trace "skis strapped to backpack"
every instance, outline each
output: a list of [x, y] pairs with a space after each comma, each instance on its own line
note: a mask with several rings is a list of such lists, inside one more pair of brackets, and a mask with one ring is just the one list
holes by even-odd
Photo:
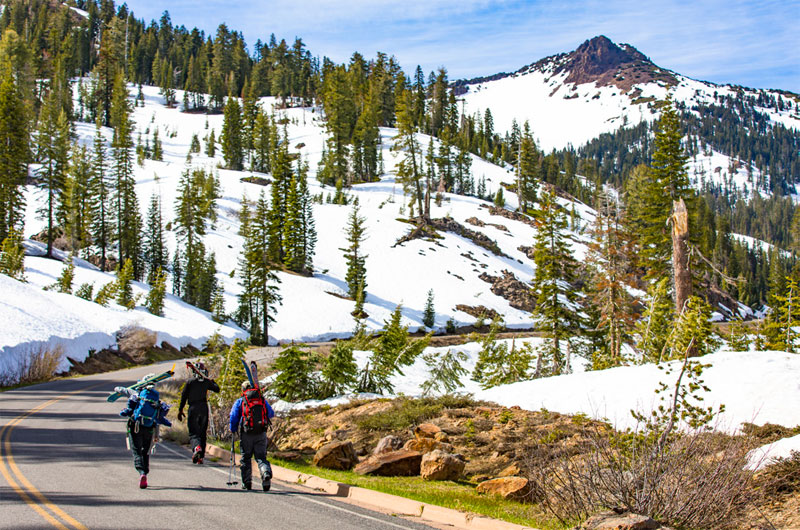
[[251, 371], [251, 369], [246, 360], [242, 359], [242, 363], [243, 363], [246, 375], [250, 384], [250, 388], [255, 388], [257, 385], [257, 381], [255, 381], [253, 375]]
[[260, 390], [260, 383], [258, 378], [257, 365], [255, 361], [250, 361], [250, 370], [252, 378], [251, 382], [256, 389]]
[[[171, 369], [165, 372], [156, 375], [143, 381], [137, 383], [125, 388], [129, 391], [136, 391], [146, 386], [162, 381], [171, 377], [174, 375], [175, 364]], [[110, 402], [114, 402], [122, 397], [130, 394], [126, 392], [115, 392], [108, 396], [107, 401]]]

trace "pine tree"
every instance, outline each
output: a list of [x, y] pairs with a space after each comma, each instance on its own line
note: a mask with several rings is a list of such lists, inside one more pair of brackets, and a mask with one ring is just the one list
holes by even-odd
[[92, 161], [90, 155], [85, 146], [79, 147], [75, 145], [72, 152], [72, 162], [65, 192], [67, 211], [65, 223], [65, 230], [68, 235], [72, 249], [76, 251], [86, 248], [88, 254], [88, 247], [91, 242], [92, 223], [97, 199], [93, 192], [92, 186], [93, 174]]
[[508, 384], [527, 379], [532, 360], [531, 345], [527, 344], [522, 348], [518, 349], [512, 344], [510, 351], [507, 344], [497, 341], [497, 334], [500, 328], [501, 322], [499, 318], [495, 318], [491, 324], [489, 333], [478, 340], [481, 345], [481, 349], [471, 379], [480, 383], [481, 387], [485, 389], [504, 384]]
[[289, 402], [296, 402], [316, 397], [319, 383], [313, 372], [317, 362], [317, 356], [311, 352], [302, 350], [299, 345], [294, 345], [281, 351], [272, 366], [278, 372], [271, 387], [277, 396]]
[[[234, 402], [241, 394], [241, 383], [247, 380], [244, 368], [244, 364], [246, 353], [246, 344], [240, 339], [236, 339], [221, 357], [219, 376], [217, 380], [220, 390], [216, 397], [216, 406], [223, 408]], [[216, 358], [212, 358], [216, 362]]]
[[285, 235], [284, 242], [284, 253], [283, 261], [285, 266], [290, 270], [297, 272], [304, 270], [305, 262], [302, 227], [303, 216], [298, 195], [298, 186], [296, 176], [292, 176], [288, 186], [285, 202], [284, 227], [283, 231]]
[[795, 353], [797, 346], [797, 340], [800, 335], [797, 330], [800, 325], [800, 312], [797, 305], [800, 301], [800, 290], [798, 286], [798, 280], [792, 275], [788, 275], [786, 279], [785, 287], [781, 294], [773, 293], [772, 297], [775, 302], [775, 306], [768, 316], [765, 329], [767, 340], [766, 346], [770, 349]]
[[160, 139], [159, 134], [158, 128], [156, 128], [153, 133], [152, 156], [152, 160], [159, 161], [163, 161], [163, 147]]
[[135, 190], [135, 181], [133, 171], [133, 147], [132, 136], [133, 124], [130, 118], [131, 111], [128, 99], [128, 92], [123, 76], [119, 73], [115, 84], [112, 106], [112, 124], [114, 131], [112, 146], [114, 162], [113, 172], [115, 181], [114, 198], [117, 220], [117, 235], [120, 263], [131, 260], [134, 278], [142, 278], [142, 269], [140, 257], [140, 246], [142, 222]]
[[301, 219], [300, 219], [302, 238], [302, 246], [303, 270], [309, 273], [313, 271], [313, 260], [317, 239], [313, 208], [313, 201], [308, 188], [307, 176], [308, 172], [308, 164], [300, 161], [299, 160], [297, 173], [298, 179], [297, 185], [298, 189], [297, 193], [300, 206]]
[[40, 113], [40, 125], [38, 133], [38, 155], [42, 165], [39, 175], [39, 187], [45, 191], [46, 198], [38, 213], [46, 221], [47, 239], [47, 257], [53, 258], [53, 245], [56, 235], [55, 230], [59, 223], [59, 213], [63, 213], [63, 202], [69, 164], [71, 125], [64, 111], [58, 108], [57, 101], [55, 95], [51, 93], [45, 100]]
[[215, 322], [222, 323], [226, 322], [228, 320], [228, 316], [225, 310], [224, 289], [218, 285], [214, 291], [211, 300], [211, 305], [210, 309], [212, 314], [212, 317]]
[[652, 285], [648, 291], [649, 303], [637, 326], [637, 333], [639, 337], [637, 348], [640, 353], [642, 362], [661, 362], [664, 357], [673, 322], [673, 310], [671, 298], [669, 294], [669, 278], [665, 278]]
[[[28, 173], [28, 163], [30, 159], [30, 135], [28, 129], [29, 114], [23, 96], [12, 74], [11, 60], [3, 57], [0, 63], [0, 239], [5, 241], [8, 236], [17, 229], [21, 229], [24, 218], [25, 197], [23, 192]], [[6, 30], [3, 36], [5, 40], [14, 30]]]
[[199, 139], [196, 133], [194, 133], [191, 139], [189, 153], [195, 154], [199, 154], [200, 152], [200, 144]]
[[214, 130], [211, 130], [207, 138], [205, 154], [210, 158], [214, 158], [216, 154], [216, 143], [215, 134]]
[[423, 202], [424, 198], [424, 192], [422, 188], [422, 175], [420, 159], [422, 155], [414, 124], [412, 96], [408, 91], [404, 90], [399, 97], [396, 116], [398, 132], [394, 139], [392, 150], [400, 152], [402, 157], [397, 166], [397, 175], [396, 180], [403, 185], [404, 192], [411, 195], [411, 200], [416, 201], [420, 215], [422, 219], [429, 219], [429, 213], [424, 208]]
[[729, 324], [729, 328], [727, 336], [724, 337], [727, 344], [727, 350], [735, 352], [750, 351], [752, 342], [748, 334], [748, 330], [741, 318], [737, 317], [731, 320]]
[[[536, 376], [542, 376], [545, 369], [550, 373], [557, 375], [570, 367], [564, 365], [564, 359], [561, 352], [562, 341], [570, 343], [580, 327], [576, 293], [572, 285], [575, 281], [575, 273], [576, 265], [565, 232], [567, 225], [566, 217], [556, 201], [555, 192], [552, 188], [543, 193], [535, 218], [536, 228], [533, 255], [536, 268], [532, 284], [536, 300], [536, 306], [533, 312], [534, 321], [546, 334], [547, 339], [542, 347], [536, 369]], [[552, 364], [546, 369], [543, 363], [545, 358]]]
[[229, 169], [239, 171], [243, 169], [243, 162], [244, 156], [242, 138], [242, 120], [240, 106], [237, 98], [229, 96], [225, 105], [223, 126], [220, 138], [225, 165]]
[[496, 193], [493, 202], [495, 207], [502, 208], [505, 206], [505, 200], [502, 187], [499, 187]]
[[129, 309], [133, 309], [135, 302], [133, 297], [132, 282], [134, 276], [133, 269], [133, 261], [130, 259], [126, 259], [123, 265], [117, 274], [116, 289], [116, 300], [118, 304]]
[[430, 341], [431, 333], [420, 339], [411, 339], [407, 326], [402, 325], [402, 305], [398, 305], [392, 313], [389, 320], [385, 321], [380, 335], [375, 344], [371, 361], [376, 369], [388, 375], [395, 373], [402, 375], [402, 367], [411, 365], [427, 346]]
[[147, 214], [147, 218], [143, 242], [143, 256], [148, 273], [147, 280], [152, 286], [157, 279], [157, 275], [162, 273], [167, 269], [169, 262], [168, 250], [165, 243], [163, 221], [161, 207], [161, 197], [154, 194], [151, 196], [150, 205]]
[[72, 294], [75, 274], [75, 268], [73, 256], [71, 254], [64, 262], [61, 274], [52, 287], [60, 293], [68, 294]]
[[432, 352], [423, 354], [422, 357], [429, 369], [429, 378], [419, 387], [422, 391], [423, 395], [427, 396], [435, 393], [444, 394], [449, 394], [462, 387], [461, 378], [469, 373], [463, 366], [469, 358], [465, 352], [449, 350], [446, 352], [438, 354]]
[[692, 296], [688, 299], [686, 307], [675, 322], [673, 331], [669, 337], [668, 344], [671, 351], [670, 359], [683, 359], [689, 350], [691, 356], [701, 356], [713, 352], [719, 345], [710, 320], [711, 314], [711, 308], [707, 302], [696, 296]]
[[352, 388], [357, 382], [358, 367], [354, 359], [353, 350], [353, 345], [347, 341], [338, 341], [332, 349], [321, 371], [321, 380], [319, 398], [324, 399], [332, 396], [344, 394]]
[[25, 281], [24, 270], [24, 248], [22, 244], [22, 240], [21, 233], [12, 228], [2, 242], [0, 249], [0, 274], [4, 274], [19, 281]]
[[527, 213], [528, 205], [532, 203], [536, 200], [536, 189], [540, 179], [539, 162], [539, 155], [527, 121], [526, 122], [519, 143], [517, 161], [516, 159], [517, 191], [520, 212]]
[[166, 274], [160, 267], [153, 272], [149, 281], [151, 287], [146, 297], [145, 306], [151, 314], [158, 316], [163, 316], [164, 301], [166, 294]]
[[348, 248], [339, 249], [343, 251], [347, 265], [347, 271], [345, 277], [345, 281], [348, 286], [348, 294], [354, 300], [360, 289], [362, 293], [366, 291], [366, 261], [367, 255], [364, 253], [362, 248], [365, 237], [365, 225], [366, 219], [359, 215], [359, 206], [355, 204], [348, 219], [347, 234]]
[[432, 329], [435, 324], [434, 294], [433, 288], [428, 291], [426, 303], [423, 314], [423, 323], [427, 328]]
[[113, 239], [113, 231], [112, 214], [113, 206], [111, 201], [112, 195], [112, 184], [109, 180], [111, 176], [107, 173], [106, 152], [105, 147], [99, 119], [96, 124], [93, 149], [93, 171], [91, 185], [91, 189], [95, 199], [92, 217], [92, 237], [93, 241], [100, 251], [100, 268], [104, 273], [107, 269], [107, 252]]

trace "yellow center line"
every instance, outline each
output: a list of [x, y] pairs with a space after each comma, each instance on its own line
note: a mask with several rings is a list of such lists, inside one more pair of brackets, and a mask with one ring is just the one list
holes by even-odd
[[[87, 527], [69, 515], [46, 498], [24, 475], [14, 461], [11, 450], [11, 433], [18, 424], [28, 417], [59, 401], [64, 399], [71, 395], [93, 389], [106, 383], [104, 382], [66, 393], [39, 405], [11, 421], [0, 430], [0, 472], [11, 486], [26, 503], [53, 526], [60, 529], [69, 530], [67, 527], [40, 506], [41, 503], [48, 508], [55, 514], [78, 530], [87, 530]], [[33, 500], [29, 494], [33, 495], [39, 501]], [[15, 482], [14, 477], [20, 482], [21, 486]], [[6, 465], [6, 459], [8, 463], [8, 469]]]

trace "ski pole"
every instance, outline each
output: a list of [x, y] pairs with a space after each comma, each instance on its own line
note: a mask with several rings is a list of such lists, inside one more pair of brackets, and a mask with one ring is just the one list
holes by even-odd
[[234, 453], [235, 451], [235, 447], [236, 433], [232, 433], [232, 439], [230, 455], [229, 479], [226, 486], [232, 486], [238, 484], [238, 481], [233, 480], [233, 469], [235, 461]]

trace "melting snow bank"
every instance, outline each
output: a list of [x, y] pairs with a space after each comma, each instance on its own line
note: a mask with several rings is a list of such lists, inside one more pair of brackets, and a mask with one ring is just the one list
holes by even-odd
[[[20, 358], [43, 346], [53, 347], [61, 344], [66, 356], [81, 362], [88, 357], [90, 351], [116, 346], [116, 332], [127, 326], [138, 326], [157, 333], [156, 345], [165, 341], [178, 348], [188, 345], [201, 347], [213, 332], [219, 332], [226, 341], [246, 337], [246, 333], [233, 324], [219, 324], [213, 321], [210, 314], [185, 303], [170, 294], [165, 298], [164, 317], [154, 316], [142, 307], [130, 311], [112, 302], [106, 307], [73, 295], [43, 290], [44, 286], [54, 283], [64, 265], [58, 261], [30, 256], [26, 257], [26, 276], [30, 283], [23, 283], [0, 274], [0, 323], [0, 374], [14, 369]], [[114, 280], [114, 276], [76, 263], [74, 288], [83, 283], [94, 283], [95, 293], [104, 284]], [[147, 285], [134, 282], [134, 294], [144, 297], [149, 289]], [[65, 358], [59, 369], [68, 371], [70, 364]]]
[[[620, 429], [636, 426], [630, 410], [649, 412], [659, 403], [655, 391], [659, 382], [674, 383], [679, 367], [670, 375], [653, 364], [614, 368], [600, 371], [582, 372], [505, 385], [483, 390], [467, 376], [462, 377], [462, 391], [472, 393], [476, 399], [490, 401], [509, 407], [518, 406], [527, 410], [545, 409], [566, 414], [581, 414], [608, 420]], [[767, 352], [721, 352], [698, 359], [708, 366], [702, 376], [711, 391], [702, 393], [705, 406], [725, 405], [725, 412], [720, 416], [718, 427], [729, 432], [737, 432], [743, 422], [775, 423], [790, 427], [800, 424], [800, 409], [795, 405], [800, 399], [800, 355], [771, 351]], [[404, 375], [393, 377], [396, 393], [411, 396], [421, 395], [420, 386], [428, 377], [428, 367], [419, 358], [415, 364], [403, 370]], [[356, 398], [369, 399], [373, 395], [350, 395], [321, 400], [277, 404], [281, 410], [340, 404]], [[471, 374], [480, 348], [476, 343], [450, 347], [466, 352], [469, 358], [462, 364]], [[367, 358], [367, 352], [355, 352], [359, 366], [363, 366]], [[449, 348], [429, 348], [425, 351], [442, 351]]]
[[782, 439], [753, 450], [748, 456], [749, 463], [748, 468], [754, 471], [758, 471], [782, 458], [791, 458], [794, 452], [800, 453], [800, 434], [792, 437]]

